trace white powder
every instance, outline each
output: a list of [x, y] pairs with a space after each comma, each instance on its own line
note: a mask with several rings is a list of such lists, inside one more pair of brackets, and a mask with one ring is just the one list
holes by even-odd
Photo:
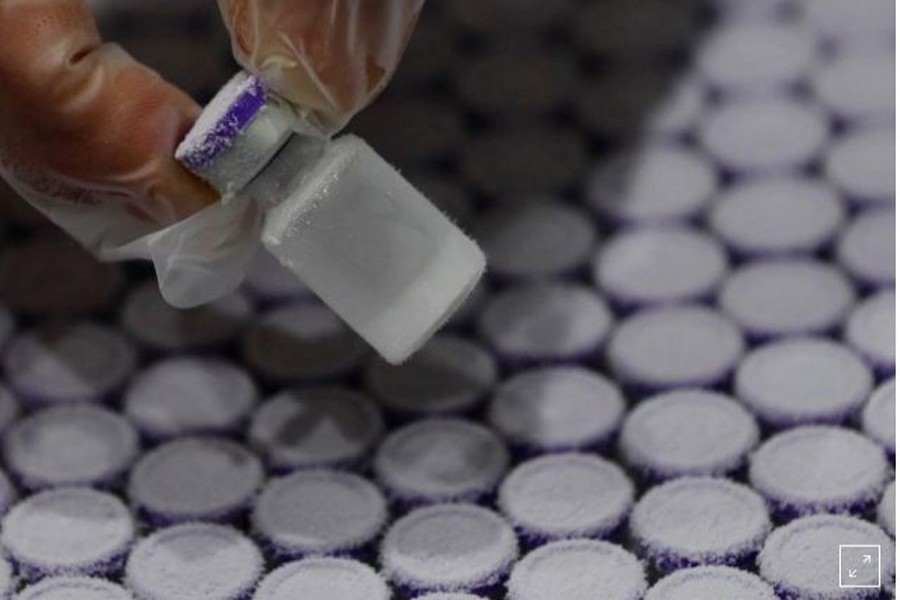
[[426, 499], [433, 501], [472, 500], [493, 490], [507, 469], [509, 457], [506, 447], [492, 431], [479, 425], [459, 419], [430, 419], [416, 422], [392, 433], [382, 444], [375, 457], [374, 468], [377, 477], [393, 495], [411, 500]]
[[767, 336], [824, 332], [839, 325], [852, 306], [856, 295], [850, 282], [842, 272], [831, 265], [808, 259], [773, 259], [751, 263], [733, 272], [723, 284], [718, 297], [718, 305], [746, 330], [753, 334]]
[[234, 428], [248, 416], [259, 396], [255, 385], [246, 371], [229, 362], [213, 358], [175, 357], [157, 363], [145, 370], [133, 380], [125, 396], [124, 412], [143, 431], [154, 437], [161, 438], [193, 433], [225, 431]]
[[369, 353], [369, 349], [362, 340], [345, 325], [334, 312], [324, 305], [312, 302], [303, 301], [268, 311], [253, 327], [245, 338], [243, 348], [244, 356], [248, 364], [268, 378], [281, 382], [328, 378], [346, 374], [360, 366]]
[[881, 557], [882, 583], [891, 582], [894, 572], [894, 543], [876, 526], [853, 517], [830, 515], [816, 515], [798, 519], [787, 525], [776, 529], [766, 542], [758, 558], [759, 571], [763, 578], [776, 585], [787, 593], [812, 600], [835, 600], [848, 597], [847, 590], [838, 588], [839, 560], [838, 546], [842, 544], [882, 545]]
[[895, 482], [891, 482], [885, 489], [882, 499], [877, 508], [877, 516], [878, 524], [889, 534], [894, 538], [896, 534], [895, 525], [896, 515], [895, 517], [896, 490], [896, 486]]
[[476, 587], [497, 583], [517, 558], [518, 548], [514, 531], [503, 519], [490, 511], [473, 505], [459, 504], [443, 504], [415, 510], [395, 522], [389, 530], [382, 544], [381, 561], [386, 576], [395, 583], [409, 585], [429, 591], [463, 591]]
[[94, 400], [109, 393], [121, 385], [135, 368], [137, 359], [133, 348], [126, 338], [116, 331], [100, 325], [89, 323], [82, 323], [69, 326], [50, 326], [27, 332], [13, 339], [4, 355], [3, 365], [11, 384], [24, 395], [50, 402], [60, 402]]
[[624, 304], [684, 301], [709, 295], [726, 272], [727, 262], [725, 252], [720, 243], [707, 234], [689, 227], [674, 227], [645, 228], [622, 232], [603, 244], [596, 255], [593, 273], [595, 282], [606, 294]]
[[193, 523], [163, 529], [140, 541], [134, 548], [127, 562], [125, 580], [129, 588], [143, 600], [230, 600], [249, 592], [263, 572], [263, 558], [256, 546], [248, 539], [233, 529], [223, 526]]
[[435, 415], [468, 410], [475, 407], [485, 396], [498, 379], [498, 370], [495, 359], [481, 345], [462, 337], [449, 334], [438, 334], [402, 365], [394, 366], [381, 359], [374, 359], [365, 372], [366, 387], [386, 406], [393, 409], [420, 415]]
[[853, 431], [834, 427], [807, 426], [796, 428], [770, 438], [751, 456], [749, 478], [752, 486], [771, 500], [795, 504], [804, 513], [818, 512], [830, 508], [841, 508], [854, 503], [875, 500], [880, 497], [888, 476], [888, 466], [882, 449], [863, 436]]
[[587, 203], [597, 212], [629, 223], [646, 224], [674, 221], [694, 215], [710, 200], [717, 185], [713, 168], [707, 158], [683, 145], [671, 142], [650, 144], [635, 151], [619, 156], [608, 163], [601, 163], [588, 180]]
[[868, 368], [855, 353], [843, 346], [824, 338], [794, 339], [764, 345], [747, 355], [738, 368], [735, 380], [735, 393], [750, 409], [768, 423], [778, 427], [815, 422], [838, 422], [858, 412], [863, 406], [872, 390], [873, 380]]
[[856, 306], [845, 323], [843, 334], [844, 340], [878, 368], [892, 371], [895, 363], [895, 316], [896, 297], [894, 290], [884, 290], [872, 294]]
[[509, 474], [500, 486], [498, 503], [502, 511], [512, 523], [528, 532], [558, 538], [603, 536], [612, 531], [624, 518], [633, 503], [634, 487], [623, 471], [614, 463], [586, 454], [561, 454], [539, 458], [523, 463]]
[[503, 206], [481, 215], [472, 227], [472, 235], [480, 244], [487, 256], [489, 269], [497, 276], [520, 279], [542, 279], [571, 273], [587, 263], [597, 241], [594, 226], [589, 216], [581, 211], [557, 201], [542, 198], [516, 205]]
[[843, 232], [838, 243], [837, 251], [838, 261], [855, 279], [870, 285], [893, 285], [895, 278], [895, 210], [891, 207], [868, 209], [860, 213]]
[[896, 398], [895, 379], [892, 378], [879, 386], [871, 395], [862, 413], [862, 426], [865, 434], [892, 452], [895, 448], [895, 426]]
[[334, 553], [358, 548], [372, 541], [383, 529], [387, 520], [387, 504], [379, 489], [366, 480], [356, 475], [336, 472], [301, 472], [269, 481], [256, 501], [252, 517], [254, 529], [288, 553]]
[[643, 566], [638, 559], [618, 546], [605, 542], [581, 540], [553, 542], [530, 553], [516, 565], [507, 584], [510, 600], [596, 600], [601, 589], [604, 600], [640, 600], [647, 586]]
[[699, 389], [691, 389], [660, 394], [642, 402], [628, 414], [621, 432], [620, 444], [625, 462], [640, 469], [647, 469], [655, 476], [668, 478], [689, 475], [724, 475], [739, 467], [748, 453], [759, 442], [759, 429], [752, 415], [728, 396]]
[[669, 482], [653, 488], [642, 497], [632, 512], [630, 522], [631, 534], [645, 547], [652, 557], [660, 559], [670, 555], [702, 564], [719, 561], [731, 555], [745, 555], [759, 549], [771, 528], [768, 512], [763, 498], [748, 487], [727, 480], [702, 477], [688, 477]]
[[390, 590], [382, 578], [369, 566], [352, 560], [332, 558], [312, 558], [283, 565], [266, 576], [253, 596], [254, 600], [330, 600], [389, 600], [391, 596]]
[[886, 206], [894, 204], [894, 181], [895, 171], [893, 134], [891, 130], [879, 127], [854, 128], [831, 144], [825, 159], [825, 172], [828, 179], [841, 190], [858, 202]]
[[778, 600], [772, 587], [757, 576], [748, 572], [729, 567], [715, 566], [711, 567], [699, 567], [678, 571], [662, 579], [650, 589], [645, 598], [651, 600]]
[[263, 482], [264, 472], [260, 460], [243, 446], [229, 440], [214, 438], [191, 438], [185, 437], [160, 446], [142, 457], [131, 472], [128, 493], [132, 503], [168, 520], [179, 521], [217, 517], [246, 506]]
[[44, 574], [65, 574], [92, 573], [102, 571], [103, 563], [127, 552], [135, 533], [135, 525], [128, 509], [122, 502], [112, 495], [84, 488], [61, 488], [34, 495], [16, 505], [2, 521], [2, 545], [16, 562]]
[[614, 333], [607, 349], [609, 359], [615, 373], [626, 382], [647, 384], [652, 386], [701, 385], [717, 382], [733, 368], [745, 348], [742, 336], [732, 322], [717, 312], [699, 305], [683, 305], [642, 311], [625, 320]]
[[37, 584], [25, 588], [16, 596], [16, 600], [134, 600], [133, 596], [123, 588], [113, 583], [98, 578], [69, 576], [47, 578]]
[[157, 349], [170, 350], [200, 349], [224, 343], [235, 337], [244, 324], [252, 309], [247, 299], [238, 292], [201, 307], [184, 310], [176, 309], [166, 303], [160, 293], [156, 281], [148, 281], [133, 289], [126, 299], [122, 319], [122, 326], [140, 342]]
[[93, 405], [80, 405], [51, 408], [33, 414], [15, 425], [3, 440], [4, 456], [10, 468], [30, 487], [72, 484], [91, 484], [99, 480], [111, 479], [122, 473], [131, 463], [138, 453], [138, 436], [133, 426], [118, 414]]
[[488, 418], [492, 426], [509, 439], [517, 443], [532, 445], [542, 448], [576, 448], [604, 441], [617, 429], [625, 413], [625, 401], [620, 390], [612, 381], [597, 373], [581, 367], [552, 367], [531, 370], [518, 374], [504, 382], [491, 401]]
[[261, 406], [253, 416], [248, 436], [250, 440], [277, 468], [326, 467], [357, 461], [364, 457], [375, 445], [384, 431], [384, 425], [379, 411], [368, 397], [351, 390], [339, 387], [318, 387], [314, 388], [299, 388], [282, 392]]

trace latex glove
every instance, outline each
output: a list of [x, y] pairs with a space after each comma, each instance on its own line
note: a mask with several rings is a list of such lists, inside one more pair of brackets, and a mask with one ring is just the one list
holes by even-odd
[[303, 118], [325, 135], [331, 135], [344, 126], [350, 118], [374, 99], [394, 74], [425, 0], [219, 0], [219, 6], [232, 37], [233, 53], [240, 64], [293, 104]]
[[102, 44], [90, 13], [82, 0], [0, 0], [0, 174], [25, 198], [101, 258], [123, 258], [118, 247], [199, 211], [216, 200], [214, 192], [172, 159], [175, 148], [200, 111], [189, 97], [112, 44]]

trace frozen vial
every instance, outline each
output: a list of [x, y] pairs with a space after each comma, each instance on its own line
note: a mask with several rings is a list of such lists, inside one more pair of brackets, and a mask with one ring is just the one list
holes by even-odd
[[722, 565], [749, 568], [772, 528], [765, 502], [759, 494], [747, 487], [725, 479], [701, 477], [685, 477], [665, 483], [651, 489], [639, 500], [631, 514], [629, 528], [640, 553], [658, 572], [665, 573], [684, 568], [705, 565]]
[[878, 524], [892, 537], [895, 537], [895, 515], [896, 493], [896, 484], [894, 480], [886, 487], [882, 498], [877, 508], [876, 516]]
[[188, 521], [235, 522], [250, 509], [254, 498], [264, 479], [263, 467], [259, 459], [240, 444], [227, 440], [209, 437], [185, 437], [162, 445], [142, 456], [131, 471], [127, 495], [140, 516], [154, 528]]
[[725, 395], [700, 389], [685, 389], [660, 394], [641, 401], [628, 415], [621, 430], [619, 442], [623, 460], [646, 481], [655, 482], [691, 475], [725, 476], [737, 473], [745, 466], [748, 454], [758, 445], [760, 435], [758, 427], [752, 415], [733, 399]]
[[253, 595], [253, 600], [294, 600], [300, 598], [304, 600], [390, 600], [392, 596], [389, 588], [382, 577], [368, 565], [349, 559], [325, 557], [314, 557], [282, 565], [264, 577]]
[[754, 574], [737, 568], [722, 566], [706, 566], [679, 570], [659, 580], [647, 593], [644, 600], [778, 600], [772, 586]]
[[[60, 576], [47, 578], [23, 589], [15, 596], [15, 600], [134, 600], [134, 596], [124, 588], [117, 584], [97, 577], [77, 576]], [[5, 597], [0, 592], [0, 597]]]
[[380, 490], [370, 482], [357, 475], [337, 471], [318, 470], [297, 472], [287, 476], [270, 480], [256, 499], [251, 518], [253, 531], [262, 542], [263, 550], [277, 562], [316, 555], [366, 557], [374, 550], [373, 544], [386, 527], [388, 516], [387, 503]]
[[183, 435], [204, 434], [226, 434], [237, 433], [248, 418], [258, 399], [257, 388], [247, 372], [231, 362], [213, 357], [184, 356], [170, 358], [156, 363], [136, 376], [131, 382], [124, 397], [124, 413], [137, 427], [142, 434], [151, 441], [162, 441]]
[[895, 205], [895, 152], [893, 128], [856, 128], [848, 131], [831, 144], [824, 158], [824, 171], [826, 178], [840, 190], [851, 203], [859, 205]]
[[878, 443], [884, 448], [890, 458], [894, 457], [896, 436], [895, 427], [896, 401], [895, 379], [891, 378], [876, 388], [869, 398], [862, 412], [861, 418], [862, 430], [869, 438]]
[[3, 519], [0, 540], [4, 549], [11, 558], [20, 577], [28, 583], [48, 576], [67, 575], [84, 575], [109, 576], [117, 574], [124, 564], [135, 535], [135, 524], [127, 507], [117, 498], [109, 494], [84, 488], [65, 487], [38, 493], [17, 504]]
[[121, 317], [121, 325], [140, 345], [154, 352], [190, 351], [211, 349], [232, 342], [239, 334], [253, 310], [244, 294], [235, 293], [201, 307], [181, 310], [168, 305], [160, 293], [156, 281], [147, 281], [133, 288], [126, 298]]
[[611, 218], [621, 223], [634, 224], [647, 224], [685, 220], [696, 216], [712, 198], [718, 183], [714, 168], [707, 158], [683, 144], [671, 142], [646, 145], [617, 157], [607, 163], [601, 163], [590, 175], [587, 186], [587, 204], [603, 218]]
[[739, 330], [732, 321], [716, 311], [700, 305], [685, 304], [639, 311], [622, 322], [614, 332], [607, 347], [606, 355], [613, 372], [622, 383], [638, 392], [650, 392], [679, 387], [703, 387], [724, 384], [744, 352], [744, 341]]
[[65, 317], [98, 313], [108, 309], [122, 286], [124, 279], [121, 265], [101, 264], [77, 243], [67, 237], [46, 235], [36, 237], [26, 242], [7, 246], [0, 254], [0, 300], [9, 308], [19, 313], [38, 318]]
[[786, 257], [760, 260], [749, 263], [732, 272], [722, 285], [718, 295], [718, 306], [737, 323], [751, 340], [757, 341], [792, 335], [833, 333], [837, 330], [853, 306], [855, 290], [843, 272], [830, 264], [802, 257], [794, 258]]
[[517, 374], [504, 382], [491, 399], [487, 415], [490, 425], [503, 436], [518, 453], [526, 456], [551, 452], [582, 450], [593, 451], [608, 449], [625, 415], [625, 399], [616, 384], [597, 372], [585, 368], [564, 366], [535, 369]]
[[257, 302], [263, 305], [270, 305], [284, 303], [313, 298], [313, 294], [305, 284], [287, 268], [279, 263], [278, 259], [263, 248], [259, 248], [248, 268], [247, 276], [244, 283], [244, 287]]
[[529, 365], [589, 361], [594, 358], [605, 341], [612, 324], [613, 316], [603, 299], [591, 289], [581, 284], [544, 283], [518, 286], [490, 297], [478, 320], [478, 330], [481, 337], [507, 364], [522, 367]]
[[374, 469], [375, 475], [390, 497], [404, 507], [440, 502], [461, 501], [477, 502], [486, 500], [493, 492], [508, 468], [510, 457], [504, 444], [492, 431], [480, 425], [459, 419], [428, 419], [413, 423], [391, 433], [380, 446], [375, 456]]
[[736, 396], [753, 412], [763, 425], [771, 429], [780, 429], [809, 424], [848, 424], [856, 418], [872, 391], [873, 378], [866, 364], [853, 352], [844, 346], [826, 338], [788, 338], [758, 347], [743, 358], [735, 374], [734, 388]]
[[[567, 52], [547, 46], [535, 46], [514, 52], [502, 47], [457, 63], [454, 79], [463, 103], [468, 108], [495, 122], [529, 123], [534, 119], [550, 113], [564, 106], [575, 96], [579, 82], [577, 64]], [[521, 65], [529, 65], [526, 70]]]
[[22, 411], [19, 401], [12, 391], [5, 385], [0, 382], [0, 434], [5, 433], [10, 427], [15, 422], [20, 418]]
[[644, 566], [635, 556], [618, 546], [604, 541], [584, 540], [565, 540], [551, 543], [532, 552], [516, 564], [507, 583], [508, 600], [594, 600], [601, 589], [604, 600], [641, 600], [647, 587]]
[[426, 343], [421, 350], [403, 364], [396, 367], [379, 358], [372, 359], [365, 372], [365, 385], [368, 391], [379, 400], [381, 405], [400, 418], [462, 414], [472, 413], [481, 405], [498, 380], [498, 367], [492, 355], [477, 342], [457, 335], [439, 333]]
[[860, 212], [842, 233], [837, 243], [837, 261], [861, 286], [869, 288], [895, 286], [895, 245], [896, 241], [895, 220], [895, 212], [893, 208], [872, 208]]
[[620, 467], [614, 463], [589, 454], [566, 453], [536, 458], [521, 464], [510, 472], [500, 486], [497, 505], [516, 530], [525, 548], [533, 548], [558, 539], [583, 538], [607, 538], [613, 536], [624, 521], [634, 502], [634, 486]]
[[[260, 236], [263, 246], [293, 272], [347, 324], [392, 363], [402, 362], [433, 334], [465, 299], [484, 271], [484, 257], [478, 247], [367, 144], [353, 134], [325, 141], [316, 133], [321, 123], [304, 123], [256, 78], [243, 72], [233, 77], [208, 105], [176, 151], [176, 158], [223, 193], [227, 201], [255, 203], [254, 209], [263, 212]], [[454, 144], [461, 134], [457, 115], [450, 107], [413, 102], [412, 109], [393, 119], [391, 131], [409, 126], [416, 135], [390, 136], [404, 144], [413, 139], [411, 159], [433, 151], [431, 145]], [[448, 126], [419, 136], [432, 125], [431, 114], [443, 109]], [[301, 135], [294, 135], [294, 129], [306, 129]]]
[[700, 74], [708, 85], [724, 93], [738, 95], [770, 93], [798, 83], [803, 80], [816, 58], [817, 41], [811, 31], [801, 25], [784, 22], [773, 21], [768, 23], [743, 23], [716, 27], [698, 50], [697, 61]]
[[723, 169], [734, 174], [757, 175], [791, 171], [808, 165], [814, 161], [825, 148], [828, 136], [828, 122], [822, 110], [815, 104], [809, 104], [784, 96], [775, 95], [758, 98], [732, 99], [709, 111], [701, 121], [699, 128], [699, 137], [703, 147]]
[[874, 293], [858, 303], [846, 320], [843, 330], [843, 341], [859, 352], [874, 370], [878, 377], [892, 376], [895, 369], [895, 336], [896, 298], [894, 289]]
[[595, 254], [593, 265], [593, 278], [596, 285], [611, 302], [625, 310], [642, 306], [698, 300], [711, 296], [722, 278], [726, 275], [728, 263], [726, 254], [721, 244], [713, 237], [697, 229], [680, 226], [663, 227], [640, 227], [624, 230], [602, 244]]
[[471, 228], [472, 235], [479, 242], [487, 257], [489, 273], [502, 281], [517, 281], [547, 279], [578, 275], [584, 270], [597, 243], [597, 237], [592, 219], [581, 210], [553, 200], [536, 200], [519, 205], [501, 206], [478, 217]]
[[786, 521], [802, 516], [821, 512], [836, 513], [865, 514], [874, 509], [882, 494], [888, 479], [888, 464], [880, 447], [860, 434], [850, 430], [827, 426], [803, 426], [772, 436], [750, 458], [749, 480], [752, 486], [765, 497], [776, 521]]
[[840, 53], [817, 68], [812, 77], [812, 86], [819, 101], [840, 120], [852, 123], [890, 123], [893, 119], [895, 102], [893, 81], [895, 72], [894, 58], [891, 53], [857, 52], [859, 53]]
[[518, 550], [515, 532], [505, 520], [491, 511], [472, 505], [455, 503], [436, 505], [415, 510], [395, 522], [389, 529], [381, 545], [380, 560], [383, 572], [399, 594], [409, 596], [435, 591], [472, 592], [489, 596], [496, 593], [518, 557]]
[[574, 130], [545, 126], [536, 128], [519, 128], [506, 131], [502, 130], [479, 136], [467, 142], [462, 151], [460, 170], [466, 181], [491, 198], [502, 200], [540, 193], [559, 193], [576, 184], [581, 173], [587, 164], [588, 156], [580, 135]]
[[3, 366], [10, 385], [23, 398], [33, 404], [57, 404], [103, 400], [120, 389], [136, 368], [137, 359], [135, 350], [127, 338], [117, 331], [106, 326], [88, 322], [80, 322], [69, 325], [49, 325], [26, 331], [13, 338], [3, 356]]
[[707, 94], [705, 88], [696, 77], [690, 75], [678, 78], [671, 84], [661, 100], [653, 108], [645, 126], [647, 133], [665, 137], [674, 137], [685, 136], [692, 131], [700, 116], [706, 108], [707, 102]]
[[796, 175], [759, 178], [737, 183], [722, 193], [711, 208], [707, 218], [710, 229], [721, 238], [734, 253], [743, 258], [766, 257], [785, 254], [815, 253], [822, 249], [834, 238], [845, 219], [845, 209], [833, 188], [821, 181]]
[[263, 557], [252, 541], [237, 531], [226, 526], [201, 523], [190, 523], [163, 529], [139, 541], [130, 554], [125, 571], [125, 584], [142, 600], [242, 600], [249, 598], [263, 572]]
[[[774, 586], [779, 598], [875, 600], [882, 597], [882, 590], [877, 588], [876, 581], [868, 581], [871, 587], [867, 589], [839, 589], [839, 582], [849, 582], [848, 573], [840, 571], [850, 566], [843, 564], [845, 552], [838, 549], [840, 545], [881, 546], [879, 581], [887, 588], [895, 575], [894, 543], [878, 526], [853, 517], [842, 515], [816, 515], [802, 518], [775, 530], [767, 540], [759, 555], [758, 566], [760, 575]], [[860, 554], [856, 554], [857, 561], [864, 559]], [[867, 574], [875, 575], [871, 570]]]
[[258, 408], [253, 416], [247, 437], [265, 458], [271, 468], [279, 472], [301, 468], [348, 467], [358, 466], [368, 458], [384, 432], [384, 424], [380, 413], [371, 398], [349, 389], [340, 387], [291, 388], [281, 392]]
[[3, 455], [12, 475], [25, 489], [32, 490], [65, 485], [86, 485], [111, 488], [119, 482], [139, 452], [139, 439], [135, 428], [119, 414], [91, 405], [53, 407], [37, 412], [20, 421], [8, 432], [3, 441]]
[[321, 303], [304, 301], [274, 308], [260, 317], [247, 332], [243, 342], [243, 355], [245, 362], [267, 381], [280, 385], [301, 382], [332, 380], [349, 375], [358, 369], [368, 355], [370, 348], [330, 309]]

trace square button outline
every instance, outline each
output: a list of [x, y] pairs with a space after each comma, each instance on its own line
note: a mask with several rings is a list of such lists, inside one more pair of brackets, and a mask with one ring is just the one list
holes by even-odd
[[[881, 589], [881, 544], [839, 544], [839, 588], [844, 589]], [[844, 548], [877, 548], [878, 578], [876, 584], [849, 584], [845, 585], [843, 582], [843, 573], [842, 560]]]

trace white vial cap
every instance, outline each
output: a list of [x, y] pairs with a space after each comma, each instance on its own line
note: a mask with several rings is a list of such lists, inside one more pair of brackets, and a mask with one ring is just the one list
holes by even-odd
[[47, 578], [36, 584], [25, 588], [15, 596], [15, 600], [134, 600], [134, 596], [121, 586], [99, 578], [82, 576], [61, 576]]
[[837, 244], [837, 260], [857, 281], [869, 286], [893, 286], [895, 279], [895, 248], [896, 244], [895, 213], [894, 208], [869, 209], [857, 215], [843, 232]]
[[831, 144], [826, 155], [824, 168], [826, 176], [831, 182], [847, 195], [852, 202], [860, 204], [880, 204], [893, 205], [895, 201], [895, 149], [893, 128], [859, 128], [851, 130]]
[[738, 568], [719, 566], [707, 566], [681, 570], [671, 574], [658, 581], [647, 593], [645, 600], [714, 600], [718, 599], [739, 600], [779, 600], [772, 587], [756, 575]]
[[391, 596], [390, 590], [382, 578], [369, 566], [353, 560], [338, 558], [311, 558], [286, 564], [268, 574], [261, 582], [252, 600], [356, 600], [389, 600]]
[[895, 97], [894, 80], [895, 68], [893, 55], [887, 52], [881, 53], [843, 53], [819, 67], [813, 77], [813, 86], [817, 97], [832, 112], [838, 117], [851, 122], [890, 122], [894, 115]]

